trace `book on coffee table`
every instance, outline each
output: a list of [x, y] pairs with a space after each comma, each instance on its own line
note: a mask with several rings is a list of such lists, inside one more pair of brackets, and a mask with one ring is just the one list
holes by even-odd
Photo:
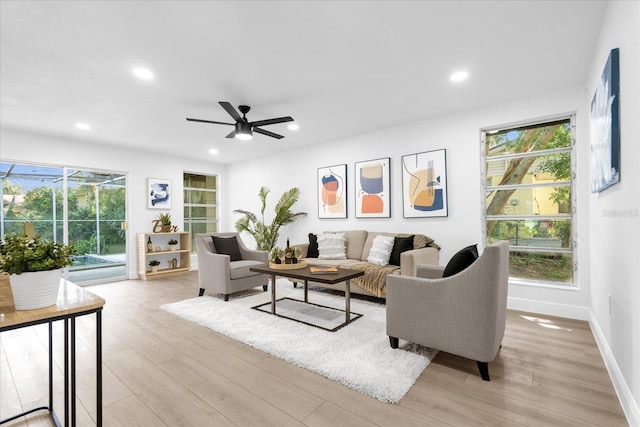
[[336, 274], [339, 272], [337, 267], [329, 266], [311, 266], [310, 269], [310, 273], [313, 274]]

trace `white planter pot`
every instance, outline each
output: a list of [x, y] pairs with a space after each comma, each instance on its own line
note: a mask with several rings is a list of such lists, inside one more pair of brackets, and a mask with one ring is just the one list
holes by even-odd
[[9, 277], [16, 310], [25, 310], [36, 309], [50, 306], [56, 304], [62, 271], [62, 269], [23, 273], [19, 275], [11, 275]]

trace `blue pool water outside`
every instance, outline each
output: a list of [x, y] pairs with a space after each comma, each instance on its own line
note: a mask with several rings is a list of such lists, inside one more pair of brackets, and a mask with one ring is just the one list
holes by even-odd
[[116, 254], [104, 255], [86, 254], [74, 257], [74, 264], [69, 267], [69, 280], [80, 285], [92, 284], [114, 280], [122, 280], [126, 278], [126, 271], [125, 254]]

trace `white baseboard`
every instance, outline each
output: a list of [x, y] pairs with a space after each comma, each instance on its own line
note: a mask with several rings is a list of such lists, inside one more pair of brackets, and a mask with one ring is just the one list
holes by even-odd
[[630, 426], [635, 427], [640, 427], [640, 409], [631, 392], [624, 377], [621, 372], [615, 358], [601, 329], [591, 309], [589, 312], [589, 322], [595, 339], [608, 371], [619, 400]]
[[589, 309], [585, 307], [547, 302], [548, 301], [542, 301], [519, 298], [508, 297], [507, 308], [513, 310], [529, 312], [580, 320], [589, 320]]

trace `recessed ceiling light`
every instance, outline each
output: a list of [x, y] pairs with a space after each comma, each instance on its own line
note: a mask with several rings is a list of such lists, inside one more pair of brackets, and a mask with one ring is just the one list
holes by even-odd
[[468, 72], [464, 71], [459, 71], [454, 73], [450, 76], [450, 80], [453, 82], [458, 82], [466, 80], [468, 77]]
[[288, 129], [294, 131], [299, 129], [299, 125], [296, 123], [292, 123], [288, 125]]
[[215, 155], [219, 154], [219, 151], [216, 149], [209, 149], [209, 153], [213, 155]]
[[92, 127], [88, 124], [84, 123], [76, 123], [75, 127], [78, 129], [83, 130], [90, 130], [91, 128]]
[[148, 80], [152, 79], [154, 76], [152, 72], [150, 70], [143, 68], [138, 67], [133, 69], [133, 74], [137, 77], [141, 79]]

